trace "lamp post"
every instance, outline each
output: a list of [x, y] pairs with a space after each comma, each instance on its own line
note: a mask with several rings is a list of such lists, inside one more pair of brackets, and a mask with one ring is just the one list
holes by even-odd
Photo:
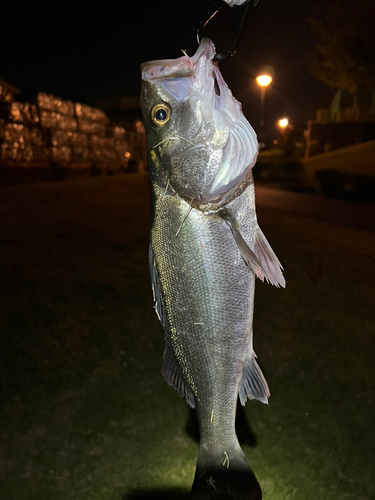
[[265, 97], [266, 89], [270, 84], [272, 81], [272, 77], [268, 74], [262, 74], [255, 78], [257, 83], [260, 87], [260, 131], [259, 135], [263, 140], [264, 130], [264, 117]]

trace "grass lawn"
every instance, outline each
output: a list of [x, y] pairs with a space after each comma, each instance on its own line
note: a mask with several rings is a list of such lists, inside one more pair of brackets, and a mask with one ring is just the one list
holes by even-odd
[[[148, 182], [137, 174], [116, 177], [77, 179], [63, 182], [18, 186], [0, 189], [0, 379], [1, 401], [0, 426], [0, 499], [5, 500], [128, 500], [187, 498], [194, 475], [198, 444], [193, 438], [197, 426], [184, 401], [164, 381], [160, 374], [164, 334], [152, 307], [147, 258], [149, 215]], [[255, 348], [272, 393], [269, 406], [248, 401], [243, 414], [241, 438], [245, 453], [262, 486], [265, 500], [372, 500], [375, 496], [374, 326], [375, 234], [264, 209], [258, 211], [261, 226], [286, 269], [287, 290], [276, 289], [258, 282], [254, 326]]]

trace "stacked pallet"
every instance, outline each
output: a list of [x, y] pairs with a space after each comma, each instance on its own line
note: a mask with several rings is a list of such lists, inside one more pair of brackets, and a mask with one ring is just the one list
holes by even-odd
[[0, 80], [0, 103], [9, 103], [13, 102], [14, 98], [14, 95], [20, 92], [16, 87], [14, 87], [8, 83], [1, 79]]
[[52, 162], [66, 164], [124, 164], [129, 156], [127, 143], [124, 128], [110, 124], [105, 111], [80, 103], [39, 92], [35, 94], [23, 94], [17, 95], [17, 101], [9, 102], [13, 99], [7, 95], [3, 97], [0, 92], [0, 159], [4, 162], [19, 163]]

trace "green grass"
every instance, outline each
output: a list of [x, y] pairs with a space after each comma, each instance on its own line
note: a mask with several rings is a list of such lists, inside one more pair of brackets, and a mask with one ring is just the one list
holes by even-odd
[[262, 150], [259, 152], [257, 161], [276, 159], [275, 160], [285, 157], [285, 151], [281, 148], [273, 148], [266, 150]]
[[[187, 497], [193, 478], [198, 446], [186, 429], [190, 413], [184, 401], [165, 383], [160, 374], [164, 335], [153, 310], [147, 264], [149, 212], [148, 182], [137, 174], [5, 188], [0, 191], [0, 283], [0, 383], [2, 407], [0, 417], [0, 496], [2, 500], [125, 500]], [[375, 497], [373, 440], [375, 420], [374, 403], [374, 266], [375, 234], [301, 218], [270, 210], [259, 211], [260, 224], [284, 266], [288, 286], [284, 291], [261, 283], [257, 285], [254, 323], [255, 349], [271, 389], [270, 405], [249, 401], [244, 412], [257, 444], [243, 444], [244, 450], [261, 484], [265, 500], [370, 500]]]

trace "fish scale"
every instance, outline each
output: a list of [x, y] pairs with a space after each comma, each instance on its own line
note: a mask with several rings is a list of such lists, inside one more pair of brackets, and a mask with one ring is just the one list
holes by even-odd
[[[257, 152], [256, 136], [224, 81], [216, 65], [212, 63], [215, 51], [211, 40], [204, 39], [192, 59], [186, 56], [175, 60], [153, 61], [142, 65], [142, 90], [141, 101], [147, 136], [149, 173], [152, 191], [152, 215], [149, 252], [150, 268], [156, 311], [165, 329], [165, 345], [162, 373], [167, 382], [175, 388], [197, 412], [200, 434], [200, 444], [192, 495], [194, 499], [224, 498], [258, 500], [262, 497], [260, 487], [241, 449], [235, 431], [235, 418], [238, 395], [243, 405], [250, 398], [267, 403], [269, 395], [268, 385], [256, 361], [252, 333], [255, 275], [277, 286], [286, 284], [281, 272], [281, 265], [257, 224], [253, 178], [251, 168], [255, 163]], [[216, 84], [219, 90], [218, 96], [214, 89]]]
[[[254, 275], [249, 273], [224, 221], [215, 215], [207, 216], [194, 209], [176, 238], [176, 232], [189, 206], [175, 196], [165, 196], [157, 201], [151, 233], [151, 239], [155, 265], [161, 285], [161, 292], [167, 312], [168, 329], [174, 352], [182, 369], [183, 375], [196, 398], [196, 405], [201, 417], [201, 439], [214, 443], [217, 448], [224, 451], [235, 438], [232, 414], [235, 410], [244, 360], [244, 355], [251, 345], [251, 327], [253, 303], [251, 290], [254, 286]], [[212, 434], [219, 435], [221, 440], [211, 438]], [[208, 251], [202, 253], [200, 242]], [[212, 409], [215, 416], [210, 424]], [[244, 297], [243, 289], [249, 291]], [[195, 356], [186, 356], [193, 351]]]

